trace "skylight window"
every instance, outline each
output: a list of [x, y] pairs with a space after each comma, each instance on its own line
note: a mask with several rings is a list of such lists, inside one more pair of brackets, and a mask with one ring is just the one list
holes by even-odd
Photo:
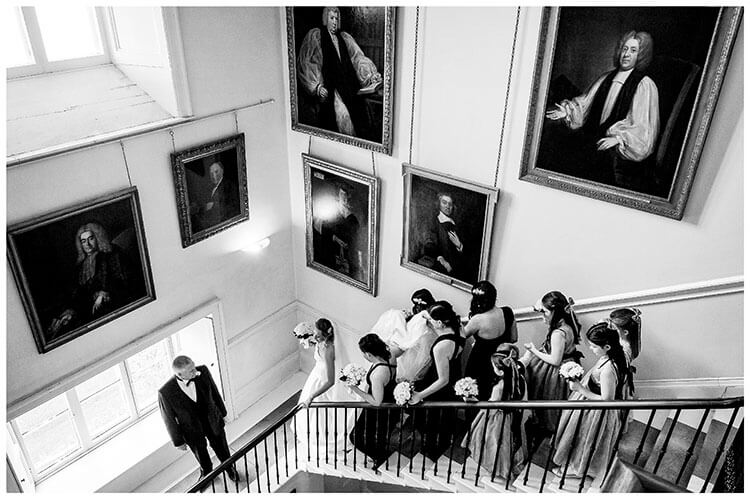
[[96, 14], [93, 7], [63, 5], [40, 6], [35, 8], [36, 14], [48, 61], [59, 61], [96, 55], [103, 55], [102, 43]]
[[7, 67], [12, 67], [28, 65], [34, 63], [34, 58], [31, 49], [26, 28], [20, 8], [5, 5], [3, 8], [5, 17], [8, 21], [8, 29], [5, 34], [5, 43], [6, 49], [5, 54]]

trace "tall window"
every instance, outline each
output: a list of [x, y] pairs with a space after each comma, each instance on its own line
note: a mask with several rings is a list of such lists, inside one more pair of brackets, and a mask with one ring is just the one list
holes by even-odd
[[194, 361], [208, 364], [217, 383], [221, 387], [216, 361], [213, 318], [208, 316], [91, 377], [78, 385], [18, 417], [9, 423], [19, 445], [23, 457], [35, 481], [45, 478], [114, 436], [157, 409], [157, 390], [172, 375], [171, 362], [175, 354], [184, 351], [195, 352]]
[[30, 7], [4, 6], [3, 10], [10, 28], [5, 32], [6, 60], [9, 78], [109, 63], [103, 29], [103, 10], [88, 6], [77, 6], [66, 4], [50, 5]]

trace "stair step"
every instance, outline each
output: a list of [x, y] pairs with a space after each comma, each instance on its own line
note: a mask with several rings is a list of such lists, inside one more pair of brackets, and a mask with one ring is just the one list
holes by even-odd
[[708, 479], [710, 480], [705, 492], [711, 492], [717, 476], [724, 463], [725, 455], [737, 433], [737, 426], [741, 420], [742, 410], [738, 415], [726, 441], [724, 453], [720, 457], [716, 464], [711, 477], [707, 477], [709, 470], [719, 448], [719, 445], [727, 429], [727, 421], [723, 421], [726, 415], [721, 415], [718, 410], [712, 419], [704, 438], [702, 447], [696, 453], [698, 454], [690, 478], [685, 486], [690, 490], [694, 492], [699, 492], [703, 486], [704, 482]]
[[652, 426], [647, 428], [645, 424], [636, 420], [631, 420], [629, 424], [627, 431], [623, 433], [618, 448], [618, 456], [623, 462], [633, 463], [639, 446], [643, 438], [644, 432], [647, 432], [643, 447], [637, 465], [642, 466], [646, 463], [658, 438], [660, 433], [659, 429]]
[[[674, 419], [671, 415], [666, 420], [662, 429], [654, 445], [646, 463], [643, 467], [646, 471], [653, 472], [658, 461], [657, 475], [669, 481], [677, 483], [677, 477], [688, 454], [689, 448], [697, 430], [679, 421], [672, 427]], [[686, 485], [692, 472], [703, 443], [704, 436], [702, 433], [698, 438], [693, 459], [689, 459], [687, 468], [681, 476], [679, 485]], [[666, 439], [671, 427], [672, 431], [668, 443]]]

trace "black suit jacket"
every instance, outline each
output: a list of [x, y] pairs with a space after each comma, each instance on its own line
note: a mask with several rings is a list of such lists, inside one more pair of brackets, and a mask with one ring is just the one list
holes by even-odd
[[227, 414], [226, 407], [207, 367], [203, 365], [196, 368], [201, 373], [195, 379], [197, 402], [193, 402], [181, 389], [178, 384], [177, 380], [174, 376], [158, 390], [158, 400], [161, 413], [171, 439], [175, 446], [194, 443], [206, 437], [201, 421], [201, 416], [204, 416], [212, 433], [217, 436], [224, 427], [224, 418]]

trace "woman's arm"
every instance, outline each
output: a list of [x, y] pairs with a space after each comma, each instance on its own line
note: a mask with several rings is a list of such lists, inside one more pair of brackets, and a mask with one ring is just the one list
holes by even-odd
[[348, 386], [352, 391], [357, 394], [366, 402], [374, 406], [381, 406], [384, 397], [385, 389], [390, 377], [390, 369], [386, 366], [380, 366], [371, 373], [370, 379], [371, 381], [370, 390], [372, 394], [367, 393], [356, 386]]
[[468, 321], [463, 328], [462, 335], [467, 338], [472, 336], [478, 332], [480, 328], [478, 323], [479, 321], [477, 316], [472, 316]]
[[318, 396], [325, 392], [335, 384], [335, 348], [331, 345], [329, 345], [324, 348], [323, 355], [324, 361], [326, 365], [326, 379], [324, 384], [319, 389], [312, 393], [309, 399], [301, 402], [307, 408], [311, 402]]
[[410, 403], [415, 404], [427, 397], [435, 393], [447, 385], [449, 381], [450, 371], [450, 366], [449, 362], [453, 349], [453, 345], [443, 342], [435, 348], [435, 364], [438, 375], [438, 379], [426, 388], [420, 392], [415, 392], [412, 396]]
[[534, 355], [543, 361], [548, 363], [554, 366], [559, 367], [563, 357], [565, 341], [563, 332], [560, 329], [553, 331], [550, 341], [550, 353], [548, 354], [540, 351], [532, 344], [534, 343], [527, 344], [526, 348]]
[[510, 328], [510, 335], [509, 342], [512, 343], [516, 343], [518, 340], [518, 334], [517, 325], [515, 321], [516, 320], [514, 320]]
[[617, 378], [616, 373], [613, 368], [605, 367], [601, 369], [600, 383], [601, 391], [601, 395], [596, 394], [577, 381], [570, 384], [571, 389], [580, 393], [588, 400], [614, 400], [616, 392]]

